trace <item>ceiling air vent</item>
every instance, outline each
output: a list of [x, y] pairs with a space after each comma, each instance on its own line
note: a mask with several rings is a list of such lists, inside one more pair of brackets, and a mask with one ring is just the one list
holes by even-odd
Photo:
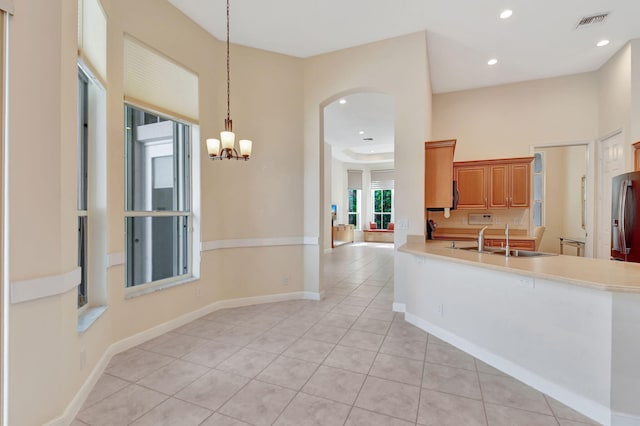
[[604, 13], [601, 13], [583, 17], [578, 22], [575, 29], [584, 28], [598, 24], [604, 23], [609, 14], [608, 12]]
[[365, 138], [363, 138], [363, 141], [373, 141], [373, 138], [369, 137]]

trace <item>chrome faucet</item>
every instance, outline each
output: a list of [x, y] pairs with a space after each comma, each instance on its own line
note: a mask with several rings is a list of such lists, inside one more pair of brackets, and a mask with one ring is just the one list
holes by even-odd
[[508, 224], [506, 224], [505, 231], [506, 242], [505, 251], [505, 255], [506, 257], [510, 257], [509, 237], [509, 228]]
[[489, 226], [485, 226], [479, 231], [478, 238], [478, 252], [483, 252], [484, 250], [484, 232], [488, 227]]

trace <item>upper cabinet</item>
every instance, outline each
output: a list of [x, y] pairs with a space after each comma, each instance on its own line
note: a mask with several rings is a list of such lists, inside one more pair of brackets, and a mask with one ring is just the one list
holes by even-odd
[[425, 142], [425, 208], [450, 208], [453, 204], [453, 159], [456, 141], [457, 140], [449, 140]]
[[507, 208], [522, 208], [529, 207], [531, 194], [531, 165], [534, 157], [523, 157], [506, 159], [460, 162], [454, 163], [454, 175], [458, 182], [459, 200], [458, 209], [484, 209]]
[[454, 163], [454, 175], [457, 182], [458, 191], [459, 195], [457, 208], [478, 209], [482, 209], [487, 207], [487, 167], [474, 165], [459, 166], [460, 163]]

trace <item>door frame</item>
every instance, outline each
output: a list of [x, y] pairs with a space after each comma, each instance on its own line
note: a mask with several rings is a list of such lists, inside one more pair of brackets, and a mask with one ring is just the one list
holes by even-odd
[[[626, 159], [627, 149], [625, 142], [625, 136], [624, 129], [620, 128], [602, 136], [597, 139], [597, 151], [598, 161], [596, 165], [597, 171], [596, 176], [597, 178], [598, 192], [604, 191], [602, 186], [605, 184], [602, 180], [602, 172], [600, 162], [602, 159], [602, 143], [605, 141], [617, 136], [620, 136], [623, 147], [622, 158], [622, 173], [628, 170], [628, 163]], [[598, 212], [598, 206], [596, 206], [596, 225], [600, 219]], [[611, 210], [611, 206], [610, 202], [608, 207], [602, 206]], [[598, 232], [596, 228], [596, 237]]]
[[[596, 231], [596, 192], [595, 187], [597, 174], [596, 173], [596, 140], [580, 140], [573, 141], [535, 144], [530, 146], [530, 152], [533, 157], [536, 149], [542, 149], [558, 147], [558, 148], [576, 146], [586, 146], [586, 185], [587, 189], [586, 200], [586, 218], [585, 229], [586, 233], [585, 244], [585, 257], [594, 257], [594, 246]], [[533, 205], [530, 211], [530, 223], [533, 223]]]

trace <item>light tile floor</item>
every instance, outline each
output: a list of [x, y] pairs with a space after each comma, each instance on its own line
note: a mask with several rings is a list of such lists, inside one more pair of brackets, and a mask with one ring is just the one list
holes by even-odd
[[115, 425], [238, 426], [243, 425], [344, 426], [449, 426], [483, 425], [498, 426], [577, 426], [595, 423], [567, 407], [446, 343], [405, 322], [402, 315], [392, 312], [393, 290], [393, 248], [384, 244], [353, 244], [342, 246], [325, 256], [326, 293], [321, 302], [302, 300], [265, 304], [218, 311], [115, 356], [91, 393], [72, 425]]

